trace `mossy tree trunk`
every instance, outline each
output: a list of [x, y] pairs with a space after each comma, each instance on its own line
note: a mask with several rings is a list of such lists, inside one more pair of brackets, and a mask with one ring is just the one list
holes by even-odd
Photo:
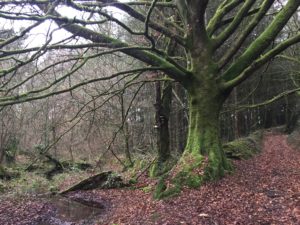
[[[204, 13], [201, 13], [201, 9], [204, 10], [207, 5], [208, 1], [196, 1], [188, 5], [182, 6], [181, 10], [185, 10], [184, 7], [188, 7], [190, 14], [185, 15], [186, 19], [186, 24], [191, 28], [187, 30], [187, 47], [189, 50], [190, 66], [189, 71], [183, 84], [188, 93], [189, 107], [189, 124], [187, 142], [184, 152], [177, 166], [174, 170], [173, 178], [179, 178], [181, 185], [199, 186], [203, 180], [210, 180], [219, 178], [223, 176], [226, 169], [230, 169], [221, 146], [219, 130], [219, 116], [222, 106], [232, 89], [233, 88], [222, 88], [222, 80], [217, 79], [220, 75], [218, 65], [213, 58], [214, 52], [214, 48], [213, 43], [208, 34], [205, 25]], [[200, 11], [195, 11], [195, 9], [200, 9]]]
[[187, 157], [187, 155], [198, 156], [201, 161], [205, 158], [209, 161], [205, 172], [208, 179], [221, 178], [224, 174], [224, 170], [229, 169], [223, 152], [221, 144], [219, 130], [219, 115], [225, 96], [217, 90], [212, 91], [212, 88], [207, 89], [200, 86], [200, 88], [194, 88], [188, 91], [189, 95], [189, 126], [187, 144], [183, 155], [183, 159]]
[[[210, 65], [206, 66], [208, 70], [201, 72], [198, 70], [194, 70], [194, 74], [190, 74], [190, 82], [185, 83], [185, 87], [188, 93], [189, 109], [189, 125], [188, 130], [187, 143], [184, 151], [176, 166], [170, 171], [169, 176], [164, 176], [158, 185], [154, 195], [155, 198], [162, 198], [180, 192], [182, 186], [186, 186], [194, 188], [199, 186], [205, 181], [218, 179], [224, 176], [224, 172], [231, 169], [230, 163], [227, 160], [223, 151], [221, 143], [219, 130], [220, 126], [219, 116], [224, 102], [231, 91], [222, 91], [217, 81], [214, 79], [216, 71]], [[169, 182], [164, 182], [166, 178]], [[200, 67], [204, 68], [205, 66], [203, 65]], [[170, 184], [167, 188], [166, 184]]]
[[[191, 62], [193, 62], [193, 72], [191, 75], [190, 81], [185, 84], [188, 93], [189, 107], [189, 124], [187, 142], [184, 152], [177, 166], [178, 170], [175, 175], [175, 177], [182, 172], [186, 179], [198, 177], [197, 179], [200, 183], [204, 180], [210, 180], [217, 179], [223, 176], [225, 171], [231, 168], [226, 159], [225, 155], [222, 149], [219, 130], [220, 126], [219, 116], [223, 104], [230, 92], [230, 90], [222, 91], [218, 83], [215, 78], [217, 71], [211, 61], [207, 61], [197, 58]], [[200, 167], [202, 167], [203, 171], [194, 172]], [[188, 184], [191, 181], [186, 181]], [[183, 178], [183, 184], [185, 181]]]

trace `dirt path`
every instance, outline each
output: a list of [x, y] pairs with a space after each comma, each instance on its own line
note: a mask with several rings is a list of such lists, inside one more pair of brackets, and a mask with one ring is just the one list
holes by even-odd
[[[263, 149], [262, 153], [249, 160], [235, 162], [236, 170], [234, 175], [229, 175], [220, 181], [202, 186], [199, 190], [184, 190], [182, 194], [178, 197], [163, 201], [156, 201], [152, 200], [151, 193], [146, 193], [142, 190], [99, 190], [73, 193], [69, 197], [76, 198], [93, 199], [93, 201], [104, 202], [107, 208], [102, 215], [97, 218], [97, 224], [116, 224], [120, 225], [124, 224], [137, 225], [158, 224], [162, 225], [193, 224], [198, 225], [202, 224], [221, 225], [229, 224], [254, 225], [296, 225], [300, 224], [300, 152], [289, 147], [286, 142], [286, 136], [282, 135], [266, 134], [264, 140]], [[13, 217], [13, 212], [0, 206], [0, 224], [5, 224], [3, 220], [10, 212]], [[30, 223], [10, 223], [13, 224], [39, 224], [34, 222]], [[40, 209], [41, 215], [44, 213]]]

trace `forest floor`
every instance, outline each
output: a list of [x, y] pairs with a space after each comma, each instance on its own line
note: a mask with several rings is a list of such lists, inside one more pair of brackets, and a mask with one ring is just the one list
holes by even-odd
[[230, 225], [234, 224], [247, 225], [287, 225], [300, 224], [300, 151], [287, 146], [286, 135], [265, 133], [262, 152], [248, 160], [234, 161], [235, 171], [233, 175], [227, 175], [220, 181], [204, 185], [198, 189], [184, 189], [180, 195], [166, 200], [153, 200], [151, 193], [152, 184], [146, 183], [146, 179], [137, 185], [144, 188], [130, 189], [119, 189], [84, 191], [70, 193], [68, 197], [72, 199], [91, 200], [95, 204], [101, 205], [102, 209], [95, 214], [92, 220], [88, 221], [87, 219], [74, 222], [67, 222], [62, 219], [54, 219], [58, 217], [55, 204], [45, 199], [30, 198], [14, 199], [2, 197], [0, 207], [0, 225], [9, 225], [34, 224], [38, 225], [61, 224], [67, 225], [76, 224], [99, 224], [120, 225], [124, 224], [139, 225], [155, 224], [166, 225], [188, 224], [201, 225]]

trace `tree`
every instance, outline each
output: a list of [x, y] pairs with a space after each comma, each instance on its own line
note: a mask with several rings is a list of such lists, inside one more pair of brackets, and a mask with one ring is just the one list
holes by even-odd
[[[109, 76], [87, 80], [59, 90], [51, 89], [40, 89], [34, 92], [30, 91], [20, 95], [5, 96], [0, 99], [1, 106], [19, 103], [70, 91], [92, 82], [96, 82], [127, 74], [142, 73], [147, 71], [160, 70], [174, 80], [180, 83], [187, 91], [189, 104], [189, 124], [187, 142], [184, 152], [173, 171], [173, 181], [194, 186], [200, 185], [202, 181], [220, 178], [230, 166], [222, 150], [219, 134], [219, 116], [222, 106], [232, 90], [247, 79], [274, 57], [292, 45], [300, 41], [300, 34], [298, 29], [292, 36], [283, 35], [285, 26], [289, 20], [299, 9], [300, 0], [289, 0], [284, 3], [274, 0], [224, 0], [215, 10], [211, 17], [206, 14], [206, 8], [215, 1], [203, 0], [177, 0], [166, 2], [156, 0], [142, 2], [136, 1], [124, 3], [113, 0], [70, 0], [64, 1], [26, 0], [12, 1], [8, 0], [0, 3], [2, 10], [1, 17], [5, 19], [34, 21], [28, 28], [23, 30], [19, 36], [46, 20], [55, 21], [59, 29], [63, 29], [72, 35], [54, 44], [51, 37], [55, 35], [55, 30], [50, 31], [44, 44], [40, 47], [20, 49], [19, 51], [2, 51], [0, 58], [11, 57], [27, 52], [33, 52], [30, 60], [36, 60], [39, 56], [56, 49], [86, 49], [97, 48], [102, 52], [93, 55], [83, 52], [76, 58], [82, 63], [88, 59], [110, 54], [126, 55], [140, 61], [149, 66], [145, 67], [134, 66], [132, 70], [121, 71]], [[185, 55], [170, 55], [156, 45], [155, 37], [161, 36], [176, 43]], [[141, 23], [142, 30], [137, 30], [116, 17], [107, 7], [112, 7], [124, 12], [123, 18], [129, 17]], [[109, 33], [102, 29], [104, 23], [113, 23], [120, 29], [126, 30], [128, 35], [127, 39], [118, 38], [113, 32]], [[16, 66], [1, 71], [0, 76], [3, 77], [29, 62], [16, 60]], [[72, 18], [63, 16], [58, 11], [62, 9], [74, 9], [77, 13]], [[268, 16], [269, 23], [264, 30], [260, 32], [256, 28]], [[1, 47], [19, 37], [15, 36], [1, 41]], [[168, 17], [161, 16], [160, 8], [165, 8], [170, 12]], [[256, 38], [247, 45], [246, 40], [250, 34]], [[79, 41], [70, 44], [66, 41], [75, 38]], [[66, 74], [69, 78], [76, 68]], [[205, 171], [199, 172], [201, 164]], [[235, 39], [230, 38], [235, 34]]]
[[[155, 110], [156, 110], [155, 117], [156, 123], [155, 127], [157, 131], [157, 163], [155, 163], [152, 169], [151, 174], [152, 176], [156, 176], [160, 175], [164, 173], [168, 170], [171, 165], [171, 157], [170, 145], [169, 122], [171, 108], [172, 96], [172, 85], [170, 81], [165, 81], [162, 86], [160, 82], [161, 81], [157, 81], [155, 85], [156, 89], [156, 93]], [[170, 164], [169, 166], [165, 164]]]

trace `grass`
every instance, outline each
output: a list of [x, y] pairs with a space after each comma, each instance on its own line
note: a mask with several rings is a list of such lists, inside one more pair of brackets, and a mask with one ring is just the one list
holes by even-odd
[[42, 174], [37, 172], [27, 172], [22, 168], [13, 169], [18, 170], [19, 176], [13, 179], [4, 181], [5, 180], [0, 180], [0, 194], [24, 195], [31, 194], [54, 193], [58, 192], [63, 189], [91, 175], [89, 172], [77, 170], [73, 170], [64, 172], [53, 177], [53, 179], [49, 180]]

